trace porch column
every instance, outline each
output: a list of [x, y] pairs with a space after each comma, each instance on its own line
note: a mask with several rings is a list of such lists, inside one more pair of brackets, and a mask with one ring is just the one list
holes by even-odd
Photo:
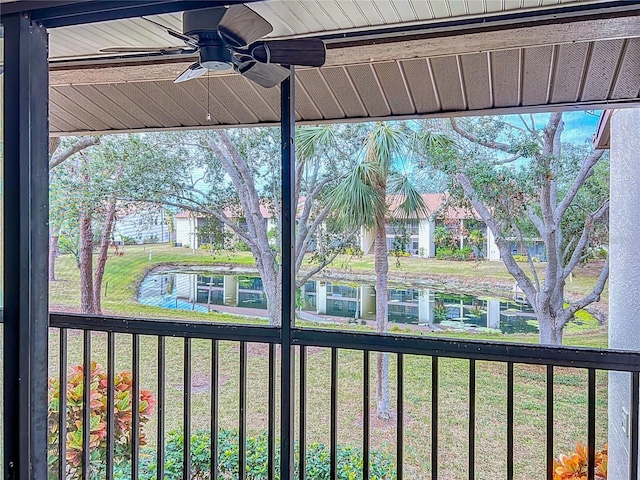
[[419, 225], [419, 249], [420, 255], [426, 258], [430, 258], [435, 257], [435, 245], [433, 237], [435, 228], [435, 222], [430, 219], [421, 219]]
[[500, 253], [497, 245], [495, 239], [494, 235], [490, 228], [487, 227], [486, 231], [487, 253], [487, 260], [492, 261], [500, 261]]
[[295, 311], [295, 215], [296, 211], [295, 192], [295, 68], [290, 66], [290, 76], [281, 83], [281, 144], [282, 234], [281, 247], [282, 279], [281, 302], [282, 308], [281, 331], [281, 395], [280, 416], [281, 420], [280, 435], [280, 480], [293, 480], [295, 473], [294, 463], [295, 419], [295, 366], [294, 349], [291, 345]]
[[[638, 246], [640, 235], [640, 161], [640, 109], [622, 109], [613, 114], [611, 121], [610, 181], [610, 227], [609, 244], [610, 266], [609, 289], [609, 347], [613, 349], [624, 349], [640, 351], [640, 283], [640, 258]], [[628, 416], [630, 410], [630, 373], [609, 373], [609, 441], [609, 480], [629, 479], [630, 446]]]
[[374, 237], [372, 230], [361, 226], [360, 233], [360, 247], [363, 253], [368, 254], [373, 253]]
[[48, 232], [48, 100], [48, 42], [46, 29], [32, 21], [28, 13], [2, 17], [5, 46], [3, 108], [4, 144], [4, 222], [3, 226], [4, 244], [4, 334], [3, 343], [4, 365], [4, 454], [5, 478], [25, 480], [47, 478], [47, 419], [48, 339], [48, 287], [47, 272]]

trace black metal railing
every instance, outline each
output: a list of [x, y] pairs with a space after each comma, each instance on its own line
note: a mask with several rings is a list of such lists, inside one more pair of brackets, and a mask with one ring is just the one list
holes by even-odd
[[[545, 366], [546, 372], [546, 478], [553, 479], [554, 439], [554, 369], [565, 366], [587, 371], [587, 422], [588, 480], [595, 480], [596, 414], [596, 371], [630, 372], [631, 376], [630, 451], [629, 478], [638, 478], [638, 434], [640, 378], [640, 354], [618, 351], [474, 341], [467, 341], [305, 329], [291, 329], [291, 347], [297, 349], [299, 363], [297, 424], [299, 428], [297, 464], [297, 477], [307, 478], [308, 362], [309, 349], [319, 347], [330, 349], [330, 384], [329, 467], [331, 479], [336, 479], [338, 470], [338, 409], [339, 351], [349, 350], [362, 352], [363, 389], [362, 400], [362, 478], [370, 478], [371, 441], [370, 394], [371, 352], [382, 352], [394, 355], [396, 362], [396, 413], [395, 478], [402, 479], [405, 472], [405, 356], [430, 357], [431, 379], [431, 428], [430, 475], [432, 479], [439, 478], [439, 432], [441, 383], [440, 359], [461, 359], [468, 362], [468, 479], [477, 477], [476, 420], [477, 361], [499, 362], [506, 366], [506, 478], [514, 479], [514, 454], [516, 442], [514, 427], [514, 365], [521, 364]], [[211, 402], [210, 417], [211, 445], [210, 478], [217, 478], [219, 401], [220, 341], [238, 342], [238, 478], [247, 478], [247, 350], [253, 343], [268, 344], [268, 479], [277, 478], [277, 397], [278, 377], [276, 346], [281, 343], [281, 330], [277, 328], [169, 321], [76, 316], [51, 314], [51, 328], [59, 331], [59, 385], [67, 384], [68, 330], [83, 330], [84, 404], [89, 404], [89, 373], [91, 365], [91, 332], [107, 332], [107, 371], [108, 385], [106, 479], [113, 479], [114, 457], [113, 378], [115, 370], [115, 335], [122, 334], [131, 335], [131, 360], [133, 379], [132, 412], [139, 412], [140, 336], [157, 337], [157, 478], [164, 478], [166, 422], [166, 338], [183, 337], [183, 415], [184, 442], [183, 446], [184, 478], [190, 478], [192, 343], [194, 339], [211, 340]], [[82, 478], [90, 478], [90, 430], [83, 431], [83, 455]], [[131, 479], [139, 478], [138, 466], [140, 447], [137, 435], [132, 435], [131, 456]], [[68, 478], [64, 440], [59, 442], [59, 478]], [[280, 417], [281, 427], [285, 431], [296, 418]], [[66, 423], [62, 420], [59, 425], [60, 439], [66, 438]], [[66, 412], [66, 395], [60, 395], [60, 412]], [[132, 431], [137, 432], [139, 427], [137, 415], [133, 415]], [[85, 426], [91, 422], [86, 408], [82, 417]]]

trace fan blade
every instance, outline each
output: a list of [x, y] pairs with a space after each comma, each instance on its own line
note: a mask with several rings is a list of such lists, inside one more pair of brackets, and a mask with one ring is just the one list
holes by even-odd
[[326, 58], [326, 50], [324, 42], [319, 39], [307, 38], [309, 39], [294, 39], [286, 40], [257, 42], [249, 46], [248, 50], [253, 58], [258, 61], [264, 63], [274, 63], [288, 65], [294, 65], [318, 67], [324, 65]]
[[290, 71], [287, 69], [278, 65], [270, 64], [265, 64], [253, 61], [236, 65], [236, 70], [242, 75], [260, 85], [266, 88], [271, 88], [279, 84], [290, 75]]
[[108, 48], [99, 49], [101, 53], [157, 53], [180, 52], [188, 52], [196, 50], [179, 47], [110, 47]]
[[174, 83], [179, 83], [193, 79], [202, 76], [208, 70], [198, 63], [194, 63], [189, 67], [178, 77], [174, 81]]
[[170, 35], [183, 41], [189, 45], [193, 47], [197, 47], [197, 40], [175, 30], [160, 23], [145, 17], [140, 17], [143, 19], [163, 29]]
[[260, 15], [249, 8], [242, 4], [236, 4], [228, 8], [218, 26], [218, 31], [225, 42], [234, 47], [243, 47], [259, 39], [273, 31], [272, 25]]

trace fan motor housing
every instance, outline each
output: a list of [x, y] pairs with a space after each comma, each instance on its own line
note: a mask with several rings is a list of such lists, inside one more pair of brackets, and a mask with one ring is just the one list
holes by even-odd
[[209, 70], [227, 70], [232, 68], [232, 53], [220, 42], [216, 45], [204, 45], [200, 47], [200, 64], [205, 68]]
[[196, 37], [202, 40], [220, 40], [217, 28], [227, 9], [223, 7], [212, 8], [200, 9], [187, 11], [183, 13], [183, 33], [186, 35]]

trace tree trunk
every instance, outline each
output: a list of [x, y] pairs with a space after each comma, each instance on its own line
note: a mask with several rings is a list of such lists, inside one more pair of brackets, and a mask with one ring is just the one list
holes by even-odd
[[116, 206], [115, 201], [111, 201], [107, 207], [104, 227], [101, 238], [101, 244], [97, 259], [93, 282], [93, 296], [94, 312], [97, 314], [102, 314], [101, 305], [101, 289], [108, 253], [108, 249], [112, 230], [115, 218]]
[[559, 346], [562, 345], [562, 340], [563, 328], [556, 325], [552, 318], [546, 318], [539, 316], [539, 343], [542, 345], [555, 345]]
[[79, 229], [81, 246], [80, 247], [79, 264], [81, 292], [81, 312], [87, 314], [95, 314], [93, 298], [93, 257], [93, 233], [91, 223], [91, 218], [85, 211], [80, 214]]
[[[388, 260], [386, 240], [386, 234], [384, 222], [375, 227], [374, 259], [376, 278], [376, 320], [378, 333], [387, 333], [388, 309], [388, 293], [387, 289], [388, 277]], [[382, 419], [390, 419], [390, 414], [389, 369], [389, 363], [388, 354], [379, 352], [376, 356], [376, 389], [378, 417]]]
[[[255, 263], [260, 264], [260, 268], [258, 268], [262, 281], [264, 290], [267, 300], [267, 309], [270, 325], [281, 325], [282, 309], [281, 294], [282, 296], [282, 289], [281, 280], [282, 282], [281, 266], [278, 270], [265, 268], [259, 261]], [[258, 258], [255, 252], [254, 254], [254, 258]]]
[[55, 264], [58, 254], [59, 231], [52, 232], [50, 236], [49, 247], [49, 253], [48, 276], [48, 281], [56, 281], [55, 270]]

